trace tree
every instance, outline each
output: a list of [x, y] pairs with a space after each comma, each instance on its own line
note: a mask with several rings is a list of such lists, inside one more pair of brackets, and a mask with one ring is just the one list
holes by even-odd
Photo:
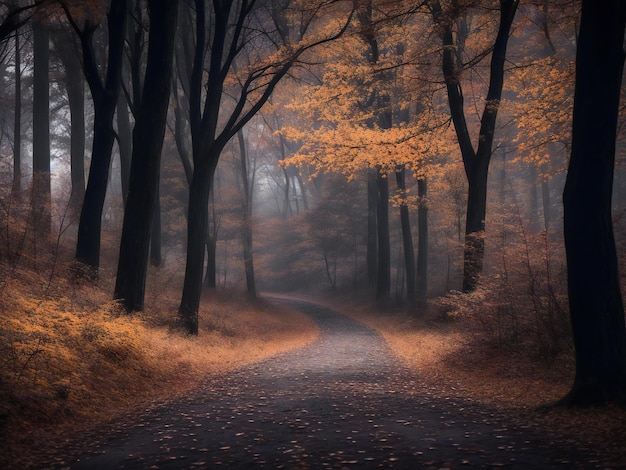
[[246, 141], [243, 133], [243, 129], [240, 129], [237, 134], [240, 152], [240, 171], [242, 183], [242, 190], [243, 230], [243, 244], [244, 264], [246, 279], [248, 296], [253, 299], [257, 298], [254, 266], [252, 235], [252, 214], [253, 190], [254, 178], [251, 182], [248, 172], [248, 157], [246, 149]]
[[175, 30], [178, 6], [176, 2], [157, 0], [148, 0], [150, 21], [148, 55], [143, 89], [133, 134], [133, 154], [131, 165], [128, 196], [125, 209], [115, 291], [114, 295], [116, 299], [121, 299], [126, 311], [143, 310], [145, 286], [152, 224], [157, 204], [161, 156], [171, 87], [172, 66]]
[[50, 150], [49, 73], [49, 36], [46, 26], [37, 21], [33, 26], [34, 58], [33, 124], [33, 197], [36, 209], [34, 216], [36, 230], [42, 234], [49, 234], [51, 227], [51, 206]]
[[416, 294], [418, 306], [425, 306], [428, 290], [428, 216], [427, 189], [427, 182], [426, 177], [422, 176], [417, 179], [418, 191], [418, 245], [416, 275]]
[[80, 207], [84, 198], [85, 188], [85, 167], [84, 163], [86, 134], [85, 125], [84, 78], [78, 50], [75, 43], [75, 36], [72, 31], [60, 30], [54, 33], [52, 37], [57, 52], [65, 70], [64, 84], [66, 88], [70, 110], [71, 128], [71, 147], [70, 151], [71, 159], [71, 204], [75, 207]]
[[624, 36], [626, 20], [626, 4], [619, 0], [602, 2], [583, 0], [577, 54], [571, 155], [563, 197], [565, 242], [567, 259], [570, 314], [576, 354], [576, 375], [572, 388], [564, 402], [571, 405], [587, 405], [626, 400], [626, 331], [611, 213], [611, 201], [615, 156], [615, 145], [620, 93], [624, 62]]
[[[484, 238], [487, 196], [487, 182], [489, 166], [492, 154], [496, 121], [504, 83], [504, 67], [509, 36], [519, 0], [499, 0], [499, 25], [491, 53], [489, 84], [480, 121], [480, 126], [476, 149], [472, 142], [464, 108], [464, 97], [461, 84], [462, 65], [459, 58], [468, 28], [463, 21], [466, 6], [461, 7], [458, 0], [452, 1], [450, 11], [443, 11], [440, 0], [434, 0], [431, 4], [433, 18], [439, 28], [443, 46], [442, 55], [442, 68], [445, 81], [449, 105], [468, 182], [468, 197], [465, 233], [463, 287], [464, 292], [473, 291], [477, 285], [479, 276], [482, 271], [484, 252]], [[456, 34], [454, 29], [460, 13], [461, 17]]]
[[400, 203], [400, 214], [403, 242], [403, 250], [407, 283], [407, 300], [412, 305], [416, 300], [416, 285], [415, 263], [412, 234], [409, 216], [409, 207], [406, 200], [406, 170], [404, 166], [399, 166], [395, 172], [396, 180], [399, 192], [402, 199]]
[[[93, 45], [93, 36], [98, 27], [98, 17], [94, 18], [79, 9], [70, 3], [62, 4], [68, 19], [77, 33], [81, 41], [84, 73], [91, 92], [94, 108], [94, 128], [90, 170], [79, 222], [76, 252], [76, 260], [96, 270], [99, 266], [102, 213], [106, 194], [114, 137], [113, 118], [115, 113], [120, 86], [127, 10], [127, 0], [112, 0], [107, 16], [108, 32], [108, 53], [105, 81], [100, 77], [100, 69]], [[83, 16], [83, 27], [77, 24]]]
[[[245, 33], [264, 26], [255, 24], [252, 28], [245, 27], [254, 20], [255, 0], [243, 0], [234, 3], [226, 0], [212, 0], [210, 12], [210, 40], [207, 41], [207, 16], [206, 5], [203, 0], [195, 0], [196, 26], [196, 44], [190, 84], [190, 125], [192, 137], [193, 173], [189, 194], [187, 255], [183, 290], [179, 311], [182, 327], [191, 334], [198, 334], [198, 314], [201, 292], [208, 217], [208, 203], [216, 167], [223, 149], [228, 142], [265, 104], [278, 84], [304, 53], [312, 48], [338, 38], [349, 24], [338, 25], [338, 29], [328, 35], [314, 36], [310, 40], [288, 45], [282, 49], [256, 61], [235, 77], [231, 75], [235, 61], [246, 43], [253, 48], [252, 38], [247, 38]], [[303, 20], [303, 32], [307, 30], [326, 2], [313, 5], [304, 1], [301, 13]], [[229, 76], [238, 85], [231, 95], [234, 102], [228, 115], [222, 105]], [[267, 44], [257, 44], [260, 51], [266, 50]], [[204, 64], [210, 46], [208, 64]], [[256, 35], [257, 40], [264, 39], [263, 35]]]
[[22, 106], [21, 85], [22, 73], [20, 36], [18, 28], [15, 32], [15, 101], [14, 118], [13, 163], [13, 188], [17, 190], [21, 189], [21, 176], [22, 132], [21, 128], [22, 112]]

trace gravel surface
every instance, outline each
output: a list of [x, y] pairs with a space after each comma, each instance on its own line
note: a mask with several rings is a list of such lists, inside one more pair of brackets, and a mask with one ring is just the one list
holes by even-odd
[[557, 442], [546, 432], [522, 424], [523, 416], [514, 419], [458, 397], [435, 397], [432, 383], [421, 382], [419, 374], [404, 367], [376, 332], [324, 307], [300, 301], [279, 300], [307, 313], [320, 325], [320, 338], [312, 345], [211, 380], [187, 397], [155, 406], [106, 427], [80, 441], [75, 441], [42, 468], [102, 469], [125, 468], [282, 468], [296, 469], [339, 468], [493, 468], [605, 468], [597, 458], [565, 442]]

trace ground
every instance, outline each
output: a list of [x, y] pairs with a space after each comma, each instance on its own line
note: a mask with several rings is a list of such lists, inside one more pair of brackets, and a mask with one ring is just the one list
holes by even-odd
[[602, 447], [586, 441], [584, 435], [567, 435], [562, 427], [549, 427], [555, 420], [545, 418], [536, 408], [497, 402], [473, 396], [471, 384], [466, 388], [444, 377], [417, 369], [399, 357], [375, 330], [319, 305], [291, 300], [290, 304], [313, 318], [322, 332], [314, 343], [229, 373], [209, 378], [197, 389], [175, 400], [150, 406], [90, 434], [67, 440], [42, 466], [60, 468], [209, 468], [220, 465], [230, 468], [264, 467], [271, 468], [380, 468], [455, 468], [459, 467], [562, 468], [609, 468], [624, 465], [623, 453], [606, 443]]

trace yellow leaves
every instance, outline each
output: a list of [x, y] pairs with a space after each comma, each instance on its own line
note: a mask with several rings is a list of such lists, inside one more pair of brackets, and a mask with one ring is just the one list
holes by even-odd
[[353, 124], [348, 121], [340, 121], [334, 127], [322, 126], [318, 129], [307, 132], [291, 127], [283, 128], [282, 132], [284, 136], [290, 140], [301, 142], [302, 146], [298, 152], [283, 163], [299, 166], [313, 163], [320, 171], [337, 171], [349, 176], [363, 168], [372, 167], [379, 165], [388, 171], [393, 170], [397, 164], [404, 164], [411, 167], [424, 158], [428, 144], [416, 127], [402, 126], [385, 130], [378, 128], [370, 128]]
[[562, 149], [570, 140], [574, 82], [574, 66], [573, 59], [561, 59], [557, 56], [550, 56], [515, 70], [510, 80], [510, 86], [516, 91], [517, 99], [506, 104], [516, 119], [518, 133], [514, 140], [517, 145], [517, 159], [534, 165], [545, 174], [553, 174], [563, 170], [564, 159], [559, 160], [554, 158], [555, 149]]

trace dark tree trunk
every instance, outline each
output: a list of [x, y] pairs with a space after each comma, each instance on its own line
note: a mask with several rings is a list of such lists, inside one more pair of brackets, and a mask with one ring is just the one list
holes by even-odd
[[217, 238], [209, 231], [206, 238], [206, 245], [207, 257], [205, 279], [205, 287], [209, 289], [215, 289], [217, 286], [217, 270], [216, 266], [217, 248]]
[[155, 204], [154, 217], [152, 223], [150, 242], [150, 264], [155, 267], [160, 267], [163, 265], [162, 248], [162, 221], [161, 214], [160, 187], [160, 181], [157, 186]]
[[73, 212], [77, 216], [84, 198], [85, 188], [85, 146], [86, 140], [85, 117], [85, 97], [84, 93], [85, 81], [79, 54], [80, 54], [75, 34], [70, 30], [57, 30], [52, 37], [56, 51], [60, 58], [64, 68], [65, 74], [64, 84], [67, 92], [70, 113], [71, 129], [70, 159], [71, 167], [71, 193], [70, 202]]
[[388, 184], [388, 180], [385, 174], [381, 173], [380, 169], [377, 169], [377, 174], [376, 185], [378, 192], [377, 217], [378, 255], [376, 299], [383, 305], [390, 299], [391, 280], [390, 267], [391, 261], [389, 228], [388, 205], [389, 195]]
[[247, 292], [249, 297], [253, 299], [257, 298], [254, 267], [252, 231], [252, 222], [251, 218], [252, 212], [252, 189], [248, 175], [247, 155], [243, 129], [237, 133], [240, 151], [241, 174], [243, 190], [242, 200], [243, 204], [243, 244], [244, 264], [247, 286]]
[[200, 301], [208, 220], [208, 205], [210, 185], [213, 180], [217, 159], [202, 159], [197, 161], [189, 191], [188, 231], [187, 236], [187, 250], [185, 274], [182, 297], [179, 309], [179, 316], [182, 328], [191, 335], [198, 335], [198, 314]]
[[130, 170], [132, 155], [132, 133], [126, 95], [122, 92], [118, 98], [117, 109], [117, 129], [119, 150], [120, 166], [120, 174], [123, 200], [125, 205], [127, 200], [130, 175]]
[[92, 40], [93, 28], [83, 31], [76, 27], [82, 44], [84, 73], [92, 94], [94, 107], [94, 124], [93, 143], [89, 175], [79, 222], [76, 255], [77, 260], [96, 270], [99, 266], [101, 231], [101, 219], [106, 193], [114, 139], [113, 120], [120, 86], [122, 63], [127, 0], [112, 0], [108, 17], [108, 33], [109, 41], [107, 70], [105, 83], [100, 79], [98, 62], [95, 56]]
[[[287, 220], [290, 214], [289, 215], [290, 208], [291, 210], [289, 199], [290, 184], [290, 180], [286, 166], [282, 166], [283, 176], [284, 174], [285, 179], [284, 198], [282, 216], [284, 220]], [[283, 161], [286, 159], [286, 141], [284, 136], [280, 135], [279, 140], [280, 148], [280, 156]], [[280, 121], [277, 117], [278, 124], [280, 127]]]
[[290, 200], [290, 180], [289, 175], [287, 169], [283, 165], [283, 174], [285, 178], [284, 197], [284, 206], [283, 217], [286, 221], [292, 214]]
[[549, 181], [544, 177], [541, 184], [542, 196], [543, 213], [544, 223], [544, 228], [547, 232], [549, 230], [551, 223], [551, 201]]
[[576, 355], [576, 376], [571, 390], [564, 402], [571, 405], [587, 405], [626, 400], [626, 331], [611, 213], [611, 201], [615, 156], [616, 131], [624, 56], [623, 46], [626, 17], [626, 3], [620, 0], [605, 1], [583, 0], [579, 39], [577, 49], [572, 144], [572, 148], [563, 199], [564, 207], [564, 231], [568, 270], [568, 285], [570, 312]]
[[530, 188], [529, 195], [529, 209], [530, 213], [528, 226], [531, 233], [538, 233], [541, 229], [541, 222], [539, 214], [539, 209], [538, 182], [539, 177], [536, 166], [532, 162], [529, 166], [529, 184]]
[[484, 251], [484, 236], [486, 212], [487, 177], [492, 151], [496, 122], [504, 81], [504, 69], [508, 40], [512, 23], [520, 0], [500, 0], [500, 22], [491, 57], [489, 85], [480, 124], [477, 150], [474, 149], [467, 124], [464, 109], [464, 99], [460, 82], [460, 71], [458, 65], [457, 52], [452, 18], [446, 18], [439, 1], [431, 3], [434, 19], [440, 27], [443, 44], [443, 57], [442, 68], [445, 80], [452, 120], [454, 124], [469, 186], [465, 235], [464, 258], [463, 289], [466, 293], [475, 290], [482, 270]]
[[427, 182], [425, 178], [418, 178], [418, 195], [419, 199], [418, 212], [418, 242], [417, 265], [417, 297], [418, 305], [423, 306], [426, 304], [428, 285], [428, 205], [426, 201], [427, 193]]
[[21, 127], [22, 112], [21, 87], [22, 72], [21, 67], [21, 49], [18, 29], [15, 32], [15, 89], [14, 124], [14, 142], [13, 149], [14, 153], [13, 164], [13, 188], [18, 192], [21, 188], [21, 158], [22, 150]]
[[86, 139], [84, 97], [84, 78], [82, 74], [78, 57], [75, 57], [75, 63], [69, 67], [68, 76], [67, 91], [71, 117], [71, 173], [72, 193], [71, 200], [73, 207], [80, 207], [84, 198], [85, 190], [85, 147]]
[[375, 168], [368, 169], [368, 180], [367, 184], [368, 198], [367, 236], [367, 261], [368, 285], [370, 289], [375, 289], [377, 276], [378, 254], [377, 223], [378, 191], [376, 184], [377, 173]]
[[[270, 72], [271, 68], [251, 74], [240, 83], [241, 89], [231, 113], [220, 123], [220, 113], [225, 81], [241, 48], [247, 20], [254, 10], [255, 2], [248, 0], [237, 2], [214, 0], [210, 5], [212, 15], [210, 23], [211, 27], [207, 29], [206, 2], [202, 0], [195, 0], [195, 47], [192, 71], [189, 84], [190, 124], [192, 138], [194, 171], [189, 197], [187, 262], [179, 315], [181, 324], [189, 334], [198, 334], [198, 315], [201, 293], [205, 243], [207, 234], [208, 202], [216, 166], [226, 144], [261, 108], [268, 100], [276, 86], [302, 54], [308, 49], [339, 37], [347, 27], [348, 21], [337, 35], [295, 48], [290, 57], [277, 64], [275, 69]], [[207, 32], [210, 32], [211, 39], [207, 42]], [[207, 53], [207, 44], [210, 44], [210, 54]], [[264, 81], [259, 85], [259, 76]], [[204, 61], [208, 56], [208, 64]]]
[[[406, 274], [407, 294], [407, 299], [410, 304], [415, 304], [416, 298], [415, 258], [409, 213], [409, 209], [405, 200], [400, 204], [400, 217], [403, 243], [404, 261]], [[405, 175], [406, 171], [404, 165], [396, 169], [395, 175], [398, 188], [404, 198], [406, 194], [406, 190]]]
[[302, 177], [300, 173], [299, 172], [296, 174], [296, 178], [301, 191], [303, 207], [305, 211], [308, 211], [309, 207], [307, 194], [306, 192], [306, 188]]
[[157, 204], [161, 156], [171, 85], [172, 58], [177, 8], [176, 2], [164, 2], [160, 0], [149, 0], [150, 26], [148, 55], [142, 99], [133, 133], [133, 151], [128, 198], [125, 210], [115, 292], [115, 298], [121, 299], [126, 311], [143, 310], [145, 286], [150, 242], [151, 227]]
[[207, 225], [206, 248], [207, 259], [206, 260], [206, 269], [204, 286], [209, 289], [216, 289], [217, 285], [217, 243], [219, 232], [219, 219], [217, 209], [218, 202], [215, 198], [219, 196], [219, 184], [220, 180], [219, 177], [214, 181], [212, 181], [209, 191], [209, 201]]
[[45, 235], [50, 233], [51, 227], [51, 208], [50, 153], [49, 85], [49, 35], [44, 26], [35, 23], [33, 27], [34, 55], [34, 66], [33, 79], [34, 83], [33, 102], [33, 181], [34, 219], [37, 232]]
[[477, 287], [478, 281], [483, 268], [484, 248], [484, 235], [486, 211], [488, 168], [488, 162], [486, 162], [479, 168], [474, 167], [471, 177], [468, 177], [468, 198], [466, 216], [463, 274], [463, 292], [471, 292]]
[[184, 169], [187, 185], [190, 186], [193, 174], [193, 167], [190, 154], [187, 143], [186, 138], [188, 134], [188, 123], [183, 115], [182, 100], [178, 92], [178, 82], [183, 82], [178, 75], [175, 75], [172, 81], [172, 97], [174, 101], [174, 135], [176, 147]]

